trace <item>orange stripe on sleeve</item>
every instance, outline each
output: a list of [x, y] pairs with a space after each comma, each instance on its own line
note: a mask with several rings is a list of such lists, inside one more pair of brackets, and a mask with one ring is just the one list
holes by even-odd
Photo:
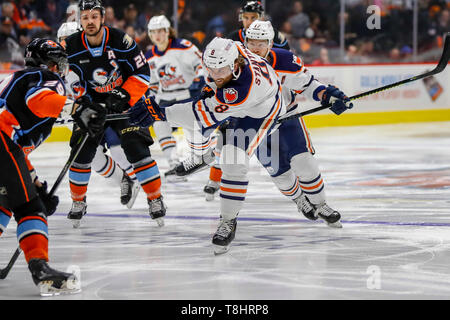
[[57, 118], [60, 114], [68, 97], [62, 96], [51, 90], [46, 90], [39, 93], [28, 100], [28, 106], [31, 111], [37, 116], [43, 118], [48, 117]]
[[130, 106], [134, 106], [138, 100], [140, 100], [147, 90], [148, 88], [148, 83], [144, 83], [144, 80], [140, 80], [135, 77], [136, 76], [132, 76], [123, 84], [122, 88], [127, 91], [130, 95], [130, 97], [131, 97], [129, 102]]

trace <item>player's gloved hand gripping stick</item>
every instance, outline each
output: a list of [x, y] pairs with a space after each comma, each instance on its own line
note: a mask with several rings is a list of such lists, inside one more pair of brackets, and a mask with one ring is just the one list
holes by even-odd
[[[361, 93], [357, 95], [352, 96], [348, 98], [351, 101], [376, 93], [396, 87], [408, 83], [428, 77], [434, 75], [443, 71], [447, 65], [449, 61], [450, 55], [450, 31], [446, 35], [443, 52], [438, 64], [434, 69], [428, 72], [393, 83], [385, 86]], [[283, 118], [278, 119], [278, 123], [279, 123], [304, 116], [313, 113], [332, 107], [334, 103], [326, 103], [319, 107], [315, 108], [299, 113]]]

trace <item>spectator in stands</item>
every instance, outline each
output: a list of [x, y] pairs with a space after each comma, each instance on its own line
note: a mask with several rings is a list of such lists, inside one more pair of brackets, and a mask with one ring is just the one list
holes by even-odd
[[47, 26], [49, 26], [53, 30], [58, 30], [59, 27], [64, 20], [66, 16], [66, 11], [67, 7], [63, 7], [62, 1], [50, 0], [45, 1], [47, 2], [39, 3], [39, 7], [38, 11], [39, 15]]
[[323, 46], [320, 50], [320, 54], [319, 58], [313, 61], [310, 65], [327, 65], [332, 63], [330, 61], [328, 49], [324, 47]]
[[125, 21], [121, 21], [123, 22], [121, 24], [115, 15], [115, 11], [113, 7], [111, 6], [107, 6], [105, 9], [105, 25], [116, 28], [124, 28]]
[[310, 20], [308, 16], [308, 15], [303, 12], [303, 5], [301, 1], [295, 1], [293, 7], [294, 15], [288, 19], [288, 20], [291, 25], [292, 30], [292, 34], [294, 38], [301, 38], [305, 37], [305, 33], [306, 31], [310, 26]]
[[24, 57], [23, 56], [21, 47], [20, 47], [18, 39], [14, 36], [13, 32], [14, 28], [14, 23], [12, 19], [3, 15], [0, 19], [0, 62], [2, 65], [2, 69], [6, 69], [15, 68], [22, 66]]
[[361, 63], [361, 57], [359, 54], [357, 46], [352, 44], [348, 46], [345, 57], [343, 62], [345, 63], [352, 64], [356, 64]]
[[129, 26], [132, 26], [136, 32], [136, 33], [140, 35], [141, 33], [146, 32], [147, 24], [147, 22], [142, 20], [138, 19], [138, 11], [136, 7], [133, 3], [130, 3], [124, 10], [124, 14], [125, 28]]

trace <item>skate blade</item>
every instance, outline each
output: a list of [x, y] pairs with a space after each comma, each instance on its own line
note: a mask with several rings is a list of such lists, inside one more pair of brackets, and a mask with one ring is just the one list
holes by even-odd
[[128, 209], [130, 209], [132, 208], [134, 204], [141, 187], [139, 183], [136, 183], [136, 186], [133, 187], [132, 192], [132, 196], [130, 200], [126, 205]]
[[72, 225], [74, 229], [78, 229], [79, 228], [81, 224], [81, 220], [77, 220], [73, 219], [70, 221], [72, 221]]
[[160, 217], [161, 218], [157, 218], [153, 220], [157, 223], [158, 227], [162, 227], [166, 225], [165, 224], [164, 218]]
[[226, 253], [230, 250], [230, 246], [229, 245], [227, 246], [214, 245], [214, 255], [216, 256], [221, 255]]
[[205, 200], [209, 202], [214, 200], [215, 196], [214, 194], [205, 193]]
[[53, 287], [53, 281], [44, 281], [39, 283], [38, 286], [40, 293], [41, 297], [50, 297], [62, 295], [77, 294], [81, 292], [81, 287], [80, 283], [76, 280], [70, 279], [69, 280], [64, 282], [61, 288], [57, 288]]
[[333, 223], [329, 223], [327, 222], [328, 227], [335, 228], [343, 228], [342, 223], [339, 221], [337, 221]]

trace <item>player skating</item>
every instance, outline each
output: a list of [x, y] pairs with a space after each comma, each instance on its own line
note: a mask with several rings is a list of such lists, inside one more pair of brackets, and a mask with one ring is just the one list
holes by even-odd
[[[200, 94], [201, 89], [205, 83], [204, 78], [204, 74], [201, 61], [201, 54], [197, 47], [189, 41], [185, 39], [177, 38], [174, 30], [171, 26], [169, 20], [163, 15], [152, 17], [148, 24], [148, 33], [153, 45], [146, 55], [151, 71], [151, 89], [148, 94], [154, 93], [156, 101], [162, 109], [163, 108], [176, 102], [195, 97]], [[162, 150], [169, 164], [171, 170], [181, 163], [177, 155], [177, 148], [176, 141], [172, 134], [172, 126], [166, 121], [157, 121], [152, 125]], [[202, 155], [205, 149], [209, 148], [209, 139], [196, 141], [189, 130], [183, 132], [192, 152]], [[178, 176], [172, 175], [166, 175], [170, 179]]]
[[[323, 178], [316, 160], [313, 156], [315, 152], [308, 131], [302, 118], [283, 122], [273, 134], [267, 137], [267, 141], [262, 144], [257, 156], [266, 169], [281, 192], [296, 203], [299, 211], [303, 213], [309, 220], [316, 220], [320, 217], [326, 221], [329, 226], [336, 227], [342, 227], [339, 213], [327, 205]], [[330, 108], [334, 113], [339, 114], [353, 106], [347, 97], [333, 85], [326, 86], [317, 80], [308, 72], [301, 59], [287, 50], [272, 48], [274, 32], [270, 22], [257, 20], [247, 29], [246, 34], [245, 46], [252, 52], [266, 59], [280, 77], [286, 102], [288, 100], [287, 112], [291, 112], [299, 106], [296, 101], [297, 95], [305, 95], [314, 100], [326, 103], [333, 97], [339, 100]]]
[[[203, 56], [203, 62], [207, 69], [209, 76], [206, 80], [212, 91], [209, 95], [193, 103], [177, 104], [165, 109], [165, 116], [170, 123], [181, 125], [185, 127], [194, 127], [199, 124], [204, 128], [216, 126], [227, 119], [231, 121], [232, 125], [226, 132], [226, 138], [221, 155], [220, 162], [223, 172], [220, 189], [220, 212], [221, 220], [216, 233], [213, 237], [213, 242], [216, 254], [224, 253], [229, 249], [229, 245], [234, 238], [237, 224], [236, 219], [245, 199], [248, 183], [248, 162], [266, 136], [274, 126], [276, 119], [285, 112], [285, 106], [281, 92], [280, 80], [271, 66], [262, 58], [252, 53], [241, 45], [230, 40], [215, 38], [207, 47]], [[155, 110], [151, 110], [138, 104], [132, 111], [133, 121], [143, 124], [151, 123]], [[342, 103], [342, 96], [336, 94], [334, 98]], [[155, 102], [153, 108], [158, 108]]]
[[[150, 70], [144, 55], [132, 38], [120, 30], [104, 26], [104, 8], [99, 0], [83, 0], [79, 2], [80, 14], [80, 23], [83, 30], [72, 35], [66, 39], [67, 51], [71, 68], [80, 78], [81, 85], [86, 91], [84, 97], [98, 103], [105, 103], [108, 112], [121, 113], [135, 104], [144, 94], [148, 90], [150, 78]], [[150, 216], [162, 227], [166, 210], [161, 193], [161, 183], [159, 171], [156, 162], [152, 159], [149, 148], [153, 141], [148, 130], [130, 125], [127, 119], [106, 124], [119, 136], [121, 145], [128, 160], [132, 165], [136, 176], [147, 197]], [[100, 141], [95, 139], [89, 139], [70, 169], [69, 174], [70, 186], [73, 205], [67, 217], [73, 222], [74, 227], [78, 227], [82, 218], [86, 213], [86, 194], [91, 172], [91, 164]], [[75, 127], [71, 139], [71, 147], [79, 139], [80, 131]]]
[[[121, 203], [131, 209], [140, 190], [140, 186], [135, 175], [133, 173], [133, 167], [128, 161], [120, 145], [120, 140], [116, 132], [109, 127], [106, 127], [104, 137], [97, 148], [94, 159], [92, 161], [92, 169], [106, 179], [114, 181], [120, 188], [121, 195], [120, 197]], [[79, 78], [77, 74], [70, 69], [68, 75], [64, 77], [68, 96], [76, 100], [87, 92], [82, 86]], [[65, 46], [65, 38], [81, 30], [78, 22], [67, 22], [62, 24], [58, 30], [57, 35], [58, 42]], [[108, 148], [111, 156], [105, 154]]]
[[0, 170], [4, 173], [0, 175], [0, 234], [4, 231], [12, 215], [17, 222], [17, 238], [25, 257], [34, 282], [39, 288], [41, 295], [50, 295], [80, 292], [80, 287], [77, 279], [74, 275], [51, 269], [48, 264], [48, 234], [47, 215], [52, 214], [56, 208], [57, 198], [49, 196], [45, 190], [36, 190], [38, 180], [30, 174], [27, 165], [27, 154], [38, 147], [50, 134], [53, 125], [59, 116], [68, 117], [72, 115], [79, 127], [83, 128], [83, 132], [88, 129], [92, 135], [96, 135], [104, 124], [105, 118], [104, 108], [88, 101], [81, 105], [66, 97], [65, 87], [62, 78], [68, 71], [68, 59], [63, 47], [50, 39], [34, 39], [25, 50], [26, 69], [16, 72], [0, 82]]

